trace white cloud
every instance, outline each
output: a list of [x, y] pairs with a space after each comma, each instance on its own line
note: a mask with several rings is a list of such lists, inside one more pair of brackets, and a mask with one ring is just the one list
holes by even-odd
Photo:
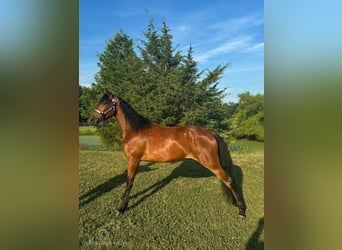
[[263, 42], [261, 43], [257, 43], [253, 45], [242, 52], [256, 52], [263, 51], [264, 49], [264, 44]]
[[205, 62], [210, 58], [220, 55], [229, 53], [240, 52], [247, 49], [249, 46], [251, 42], [251, 37], [249, 36], [246, 36], [238, 38], [229, 40], [226, 42], [222, 44], [217, 47], [203, 53], [197, 56], [195, 56], [195, 60], [201, 62]]
[[214, 24], [209, 27], [209, 30], [218, 30], [227, 32], [231, 33], [240, 32], [256, 26], [262, 25], [264, 22], [263, 18], [258, 17], [254, 16], [242, 16], [244, 17], [232, 18], [225, 21]]
[[175, 30], [181, 32], [185, 32], [189, 31], [189, 26], [182, 24], [177, 26], [176, 25]]
[[234, 37], [238, 37], [259, 33], [254, 29], [257, 28], [259, 29], [263, 27], [257, 27], [263, 25], [264, 21], [262, 17], [254, 16], [243, 16], [236, 18], [231, 18], [227, 20], [220, 22], [215, 23], [211, 25], [205, 30], [209, 38], [210, 36], [210, 41], [215, 42], [222, 41]]

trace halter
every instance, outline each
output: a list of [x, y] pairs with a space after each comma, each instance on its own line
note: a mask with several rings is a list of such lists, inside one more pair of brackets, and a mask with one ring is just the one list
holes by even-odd
[[112, 99], [112, 105], [109, 109], [105, 111], [101, 111], [97, 109], [94, 109], [94, 111], [102, 115], [103, 119], [104, 118], [106, 114], [110, 112], [112, 109], [114, 112], [114, 116], [116, 112], [116, 102], [114, 96]]

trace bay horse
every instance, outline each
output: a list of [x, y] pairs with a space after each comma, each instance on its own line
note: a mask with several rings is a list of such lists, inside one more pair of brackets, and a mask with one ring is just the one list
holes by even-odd
[[245, 217], [245, 204], [236, 190], [232, 176], [233, 166], [232, 160], [226, 144], [221, 137], [203, 128], [195, 126], [171, 127], [162, 126], [152, 122], [139, 114], [125, 101], [121, 98], [112, 94], [106, 90], [92, 114], [89, 120], [90, 125], [95, 125], [108, 119], [114, 116], [116, 119], [121, 130], [123, 139], [123, 150], [128, 162], [128, 171], [126, 187], [125, 191], [121, 199], [122, 203], [118, 210], [121, 214], [127, 209], [129, 196], [137, 170], [140, 161], [157, 162], [171, 162], [187, 158], [195, 160], [208, 169], [220, 180], [225, 184], [232, 194], [232, 203], [239, 208], [239, 217]]

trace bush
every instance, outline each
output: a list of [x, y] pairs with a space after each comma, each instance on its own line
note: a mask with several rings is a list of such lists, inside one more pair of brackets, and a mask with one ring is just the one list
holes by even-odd
[[121, 149], [122, 141], [122, 135], [119, 127], [117, 123], [114, 119], [112, 119], [98, 125], [97, 127], [98, 133], [101, 138], [102, 141], [108, 149], [111, 149], [116, 150]]

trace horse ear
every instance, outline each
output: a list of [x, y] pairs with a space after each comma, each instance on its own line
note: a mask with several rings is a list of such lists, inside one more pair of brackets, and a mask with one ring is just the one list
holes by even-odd
[[104, 94], [110, 94], [110, 92], [106, 89], [104, 89]]

